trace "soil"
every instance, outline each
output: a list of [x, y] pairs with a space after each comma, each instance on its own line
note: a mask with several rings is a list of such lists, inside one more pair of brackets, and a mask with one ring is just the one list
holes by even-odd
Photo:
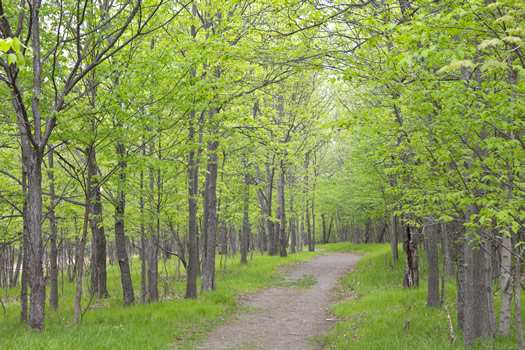
[[[249, 350], [274, 349], [293, 350], [316, 349], [320, 347], [311, 338], [322, 334], [326, 329], [334, 324], [335, 320], [330, 314], [330, 307], [334, 303], [332, 290], [335, 286], [339, 277], [350, 271], [359, 259], [359, 255], [344, 253], [325, 253], [306, 262], [294, 265], [286, 269], [286, 277], [285, 282], [291, 282], [289, 287], [277, 287], [266, 289], [258, 293], [241, 297], [240, 308], [248, 311], [237, 315], [236, 319], [214, 329], [209, 335], [206, 341], [200, 345], [201, 349], [224, 349]], [[299, 285], [294, 286], [292, 281], [305, 280], [312, 281], [312, 277], [317, 282], [312, 286], [301, 289]]]

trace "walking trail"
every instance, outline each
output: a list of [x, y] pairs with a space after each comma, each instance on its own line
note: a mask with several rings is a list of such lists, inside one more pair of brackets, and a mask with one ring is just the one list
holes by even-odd
[[212, 350], [219, 349], [252, 350], [270, 349], [294, 350], [317, 349], [318, 347], [310, 338], [321, 334], [334, 323], [329, 314], [329, 309], [332, 304], [333, 295], [330, 290], [336, 285], [338, 278], [352, 269], [360, 258], [359, 255], [344, 253], [325, 253], [325, 255], [316, 257], [306, 262], [288, 267], [285, 282], [291, 282], [299, 280], [307, 276], [317, 280], [314, 285], [306, 289], [302, 289], [291, 287], [276, 287], [267, 289], [255, 294], [243, 297], [240, 307], [247, 307], [250, 311], [238, 314], [237, 319], [214, 329], [200, 348]]

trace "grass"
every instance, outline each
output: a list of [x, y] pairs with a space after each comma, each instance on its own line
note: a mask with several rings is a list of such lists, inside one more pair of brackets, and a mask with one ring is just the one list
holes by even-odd
[[[241, 265], [238, 258], [217, 262], [217, 291], [200, 295], [196, 300], [184, 299], [185, 281], [176, 279], [176, 265], [173, 260], [166, 265], [159, 266], [160, 279], [159, 285], [162, 301], [145, 305], [137, 304], [127, 307], [122, 306], [118, 267], [108, 266], [108, 288], [112, 298], [100, 301], [94, 300], [85, 314], [81, 325], [77, 327], [72, 326], [74, 288], [73, 284], [65, 283], [64, 293], [61, 297], [59, 312], [46, 309], [46, 325], [43, 333], [28, 331], [26, 326], [18, 321], [20, 309], [19, 303], [12, 296], [6, 304], [7, 313], [0, 315], [0, 348], [5, 349], [141, 349], [193, 349], [198, 341], [215, 325], [231, 317], [238, 310], [237, 295], [255, 292], [266, 287], [279, 284], [284, 279], [279, 272], [278, 265], [296, 263], [310, 259], [318, 253], [300, 252], [286, 258], [263, 256], [254, 254], [253, 259], [246, 265]], [[133, 267], [136, 298], [140, 292], [139, 263], [135, 262]], [[7, 295], [14, 296], [19, 293], [19, 289], [10, 289]], [[83, 301], [83, 308], [90, 303], [87, 296]], [[306, 280], [299, 284], [312, 283]]]
[[[463, 349], [463, 335], [456, 327], [456, 288], [454, 279], [447, 279], [445, 305], [450, 312], [457, 340], [455, 344], [450, 344], [445, 312], [443, 308], [430, 309], [426, 307], [427, 289], [426, 268], [421, 269], [420, 288], [405, 289], [402, 287], [405, 255], [400, 248], [400, 259], [392, 269], [389, 244], [355, 245], [347, 243], [341, 243], [318, 246], [326, 251], [353, 251], [366, 254], [358, 263], [354, 272], [342, 278], [337, 289], [347, 291], [347, 295], [354, 296], [332, 307], [334, 314], [340, 320], [329, 333], [319, 338], [319, 342], [328, 349], [437, 349]], [[516, 330], [512, 328], [510, 337], [500, 337], [477, 344], [473, 349], [512, 349], [517, 347]], [[499, 293], [495, 299], [495, 309], [499, 310]], [[420, 252], [420, 266], [425, 259], [424, 252]], [[405, 328], [406, 320], [410, 320], [409, 327]]]

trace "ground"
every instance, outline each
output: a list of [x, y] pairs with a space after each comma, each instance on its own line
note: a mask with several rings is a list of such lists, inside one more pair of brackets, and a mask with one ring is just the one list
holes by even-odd
[[249, 311], [238, 314], [236, 319], [214, 329], [209, 335], [206, 341], [200, 345], [201, 349], [232, 349], [241, 350], [279, 349], [294, 350], [315, 349], [319, 347], [311, 338], [321, 334], [335, 322], [329, 311], [334, 299], [331, 290], [336, 285], [338, 278], [351, 270], [359, 259], [359, 255], [344, 253], [325, 253], [308, 261], [287, 268], [285, 282], [282, 287], [269, 288], [259, 293], [243, 297], [241, 301], [241, 309]]

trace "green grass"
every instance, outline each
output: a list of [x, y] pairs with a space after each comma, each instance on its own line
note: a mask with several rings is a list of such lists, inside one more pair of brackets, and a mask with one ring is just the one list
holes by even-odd
[[[345, 291], [353, 297], [334, 306], [333, 311], [336, 316], [340, 320], [330, 332], [317, 339], [328, 349], [437, 349], [463, 349], [463, 335], [456, 327], [456, 288], [454, 279], [448, 279], [446, 283], [446, 296], [445, 305], [450, 312], [457, 339], [455, 345], [450, 344], [445, 312], [443, 308], [430, 309], [426, 307], [427, 292], [426, 265], [421, 269], [420, 288], [405, 289], [402, 287], [405, 255], [400, 248], [400, 259], [392, 269], [391, 265], [390, 245], [353, 245], [346, 243], [319, 246], [327, 251], [354, 251], [366, 254], [358, 263], [354, 272], [342, 278], [337, 289]], [[477, 344], [473, 349], [509, 349], [516, 348], [516, 330], [512, 328], [510, 338], [500, 337]], [[499, 310], [499, 293], [495, 299], [495, 309]], [[420, 252], [420, 266], [425, 259], [424, 252]], [[410, 325], [406, 330], [403, 325], [410, 319]]]
[[[142, 349], [193, 349], [198, 341], [215, 325], [231, 317], [238, 308], [237, 295], [251, 293], [266, 287], [279, 284], [284, 278], [278, 271], [278, 265], [296, 263], [310, 259], [318, 253], [301, 252], [285, 258], [254, 255], [253, 260], [246, 265], [239, 264], [239, 258], [217, 261], [217, 268], [222, 268], [217, 273], [217, 291], [201, 295], [195, 300], [184, 299], [185, 281], [176, 279], [176, 264], [172, 259], [165, 267], [161, 261], [159, 268], [159, 290], [162, 302], [142, 305], [138, 304], [127, 307], [122, 306], [118, 267], [108, 266], [108, 288], [112, 298], [100, 301], [92, 301], [90, 309], [86, 312], [81, 325], [77, 327], [72, 326], [74, 288], [72, 284], [65, 283], [65, 295], [61, 296], [59, 312], [46, 309], [46, 325], [43, 333], [31, 332], [18, 321], [20, 309], [19, 303], [10, 298], [11, 302], [6, 304], [7, 314], [0, 314], [0, 349], [7, 349]], [[136, 299], [140, 292], [139, 264], [137, 259], [133, 267]], [[9, 295], [14, 296], [19, 293], [19, 289], [8, 290]], [[83, 307], [89, 304], [89, 298], [83, 298]]]

